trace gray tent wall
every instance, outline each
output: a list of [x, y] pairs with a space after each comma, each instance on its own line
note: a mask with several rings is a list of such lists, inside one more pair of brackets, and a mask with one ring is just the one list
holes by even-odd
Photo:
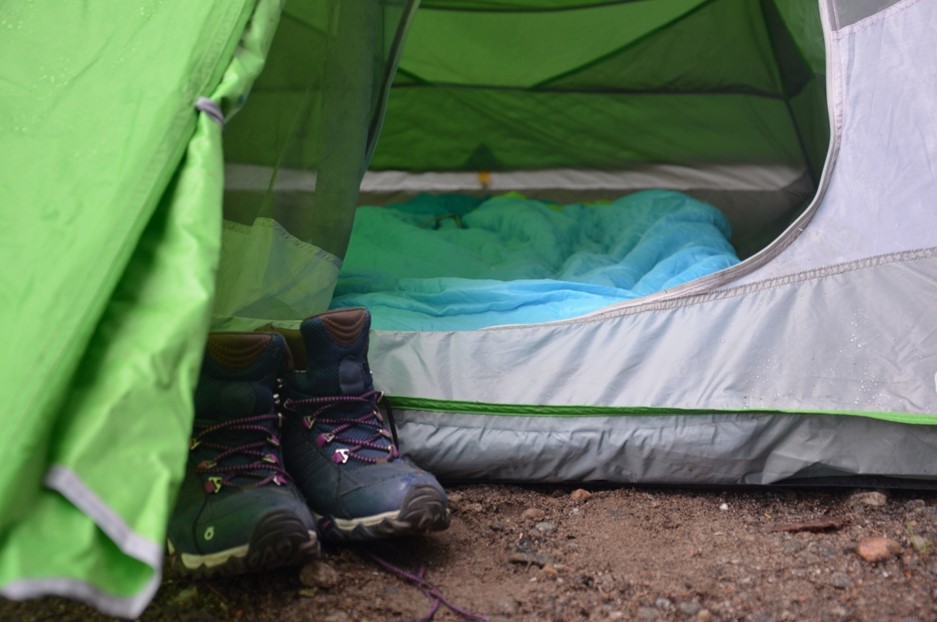
[[932, 95], [937, 91], [937, 61], [932, 35], [937, 25], [937, 4], [927, 1], [820, 0], [827, 54], [827, 83], [832, 142], [816, 199], [777, 241], [737, 267], [678, 288], [571, 321], [460, 332], [373, 332], [370, 358], [378, 386], [393, 398], [405, 451], [445, 479], [734, 484], [770, 484], [794, 478], [869, 475], [933, 480], [937, 433], [937, 334], [931, 320], [937, 304], [937, 173], [937, 137]]

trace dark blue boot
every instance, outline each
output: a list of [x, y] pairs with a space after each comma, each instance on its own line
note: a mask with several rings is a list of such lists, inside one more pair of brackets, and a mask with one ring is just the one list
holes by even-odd
[[274, 394], [278, 376], [290, 355], [283, 337], [277, 334], [210, 334], [195, 396], [195, 419], [186, 473], [168, 529], [170, 563], [181, 572], [204, 575], [230, 575], [295, 565], [318, 553], [318, 540], [314, 521], [306, 504], [282, 464], [280, 416], [276, 411]]
[[365, 540], [445, 529], [450, 525], [446, 494], [434, 476], [399, 455], [392, 425], [379, 410], [380, 393], [375, 391], [367, 360], [370, 314], [363, 308], [330, 311], [308, 318], [301, 324], [300, 331], [308, 368], [285, 374], [284, 411], [286, 418], [284, 437], [284, 455], [287, 467], [316, 517], [322, 538], [336, 540]]

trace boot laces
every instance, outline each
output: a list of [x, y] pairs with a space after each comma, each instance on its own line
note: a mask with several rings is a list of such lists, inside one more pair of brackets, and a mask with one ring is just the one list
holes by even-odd
[[[193, 469], [196, 473], [209, 476], [204, 485], [207, 493], [218, 493], [225, 485], [232, 485], [237, 477], [256, 479], [252, 486], [259, 487], [269, 484], [284, 485], [290, 482], [291, 478], [283, 467], [279, 456], [280, 437], [275, 431], [280, 427], [280, 415], [276, 413], [227, 420], [209, 425], [196, 421], [194, 427], [195, 434], [190, 441], [190, 452], [200, 448], [214, 450], [215, 454], [198, 462]], [[255, 432], [258, 440], [236, 445], [219, 438], [233, 432]]]
[[[283, 407], [292, 412], [311, 407], [315, 408], [312, 413], [303, 417], [303, 425], [308, 431], [321, 430], [315, 437], [315, 443], [320, 449], [332, 444], [335, 448], [331, 455], [333, 461], [340, 464], [353, 460], [371, 464], [388, 462], [399, 457], [397, 434], [392, 412], [382, 392], [372, 390], [356, 396], [324, 396], [294, 399], [289, 398], [284, 401]], [[340, 408], [347, 411], [340, 416], [328, 416], [329, 412]], [[384, 406], [387, 413], [388, 427], [379, 407]], [[360, 415], [347, 415], [348, 410], [360, 410]]]
[[426, 568], [422, 563], [410, 568], [403, 567], [389, 561], [383, 554], [379, 554], [378, 550], [396, 552], [395, 557], [401, 555], [402, 549], [395, 547], [391, 549], [391, 544], [386, 542], [382, 548], [378, 543], [372, 543], [369, 548], [359, 548], [358, 551], [360, 555], [371, 560], [379, 566], [394, 575], [411, 583], [430, 600], [430, 610], [416, 621], [419, 622], [431, 622], [442, 604], [458, 617], [477, 622], [489, 622], [489, 618], [484, 615], [470, 611], [454, 604], [445, 598], [440, 589], [429, 582], [426, 576]]

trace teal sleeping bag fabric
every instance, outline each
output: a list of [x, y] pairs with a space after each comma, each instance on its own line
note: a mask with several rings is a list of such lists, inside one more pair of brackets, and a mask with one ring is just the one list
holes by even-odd
[[453, 195], [419, 195], [407, 203], [384, 207], [360, 207], [357, 211], [351, 240], [331, 307], [363, 306], [370, 309], [375, 329], [414, 330], [466, 330], [506, 324], [525, 324], [572, 318], [615, 303], [651, 294], [729, 267], [739, 262], [730, 241], [731, 229], [724, 215], [716, 208], [680, 192], [647, 189], [607, 203], [558, 205], [514, 194], [482, 199]]

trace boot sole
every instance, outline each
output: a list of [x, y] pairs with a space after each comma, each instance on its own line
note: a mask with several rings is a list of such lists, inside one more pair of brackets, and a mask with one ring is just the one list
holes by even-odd
[[172, 543], [168, 542], [170, 567], [180, 574], [203, 577], [231, 576], [298, 565], [318, 555], [319, 545], [317, 533], [292, 512], [283, 510], [269, 513], [255, 525], [248, 543], [219, 552], [202, 555], [176, 551]]
[[342, 542], [371, 540], [445, 530], [450, 525], [450, 516], [445, 495], [440, 495], [438, 488], [427, 486], [415, 486], [407, 495], [400, 510], [351, 519], [315, 514], [322, 538], [326, 540]]

